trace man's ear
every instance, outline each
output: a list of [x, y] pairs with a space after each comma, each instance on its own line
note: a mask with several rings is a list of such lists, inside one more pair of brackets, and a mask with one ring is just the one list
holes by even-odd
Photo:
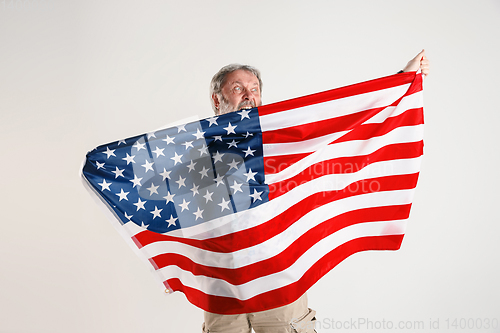
[[213, 102], [216, 109], [219, 110], [219, 108], [220, 102], [218, 97], [217, 94], [213, 93], [211, 97], [212, 97]]

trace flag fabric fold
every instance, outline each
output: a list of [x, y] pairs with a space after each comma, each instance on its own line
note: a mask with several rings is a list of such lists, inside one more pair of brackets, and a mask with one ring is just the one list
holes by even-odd
[[277, 103], [209, 118], [102, 145], [87, 153], [82, 172], [85, 182], [114, 215], [125, 238], [134, 242], [137, 253], [148, 261], [169, 292], [180, 291], [196, 306], [213, 313], [234, 314], [261, 311], [285, 305], [295, 301], [317, 281], [343, 260], [355, 253], [368, 250], [396, 250], [400, 248], [417, 183], [423, 150], [423, 94], [421, 73], [410, 72], [390, 76]]

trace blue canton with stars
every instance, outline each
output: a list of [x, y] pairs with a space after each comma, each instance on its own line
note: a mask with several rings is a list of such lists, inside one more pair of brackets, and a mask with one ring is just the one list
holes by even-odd
[[242, 110], [118, 141], [100, 146], [89, 152], [83, 170], [83, 175], [120, 220], [125, 223], [130, 221], [153, 232], [164, 233], [181, 228], [185, 228], [257, 206], [268, 201], [268, 187], [264, 182], [264, 170], [261, 132], [257, 108], [249, 110]]

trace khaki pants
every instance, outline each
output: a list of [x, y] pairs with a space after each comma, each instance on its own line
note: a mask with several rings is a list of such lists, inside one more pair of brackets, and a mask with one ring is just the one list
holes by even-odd
[[273, 309], [259, 312], [245, 314], [231, 315], [223, 315], [206, 312], [204, 314], [205, 321], [202, 328], [204, 333], [250, 333], [252, 328], [257, 333], [310, 333], [317, 332], [314, 330], [315, 318], [315, 311], [307, 308], [307, 295], [305, 294], [296, 301], [288, 305]]

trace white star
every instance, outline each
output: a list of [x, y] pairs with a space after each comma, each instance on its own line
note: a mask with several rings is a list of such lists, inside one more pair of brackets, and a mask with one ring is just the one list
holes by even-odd
[[164, 209], [158, 209], [156, 205], [155, 207], [155, 209], [156, 210], [149, 212], [153, 214], [153, 219], [157, 217], [161, 217], [161, 211]]
[[231, 163], [228, 164], [229, 167], [230, 165], [230, 169], [228, 170], [231, 170], [233, 168], [237, 170], [238, 170], [237, 164], [240, 162], [237, 162], [233, 159]]
[[133, 148], [136, 148], [137, 150], [138, 151], [142, 149], [145, 149], [146, 151], [145, 145], [144, 143], [140, 143], [138, 140], [133, 146]]
[[96, 161], [97, 166], [97, 170], [99, 170], [101, 168], [105, 169], [104, 165], [106, 164], [104, 163], [100, 163]]
[[178, 155], [177, 152], [173, 152], [175, 153], [175, 156], [170, 159], [174, 160], [175, 163], [173, 164], [176, 165], [178, 163], [182, 163], [181, 160], [181, 159], [183, 155]]
[[225, 210], [223, 209], [227, 209], [230, 210], [229, 207], [230, 200], [226, 201], [224, 200], [226, 199], [222, 198], [222, 202], [217, 205], [221, 206], [221, 212]]
[[240, 121], [244, 119], [245, 118], [246, 118], [250, 119], [249, 114], [252, 111], [250, 110], [240, 110], [242, 111], [237, 113], [240, 115], [241, 115], [241, 119]]
[[193, 183], [193, 187], [190, 189], [193, 193], [193, 197], [197, 194], [199, 194], [198, 190], [199, 186], [194, 184]]
[[223, 128], [227, 131], [227, 135], [232, 134], [230, 133], [236, 134], [234, 130], [237, 126], [238, 125], [232, 126], [230, 122], [228, 123], [228, 127]]
[[123, 189], [124, 188], [122, 188], [120, 193], [116, 193], [117, 197], [118, 195], [120, 199], [119, 200], [120, 202], [123, 198], [124, 199], [128, 201], [127, 194], [128, 196], [129, 192], [124, 192]]
[[216, 186], [217, 184], [217, 187], [222, 184], [222, 185], [224, 184], [223, 177], [224, 176], [219, 176], [213, 180], [217, 182]]
[[141, 181], [144, 178], [138, 178], [134, 173], [134, 179], [130, 180], [134, 185], [133, 186], [134, 189], [136, 186], [142, 186]]
[[257, 200], [261, 200], [262, 202], [261, 195], [263, 192], [264, 191], [259, 192], [255, 189], [254, 188], [254, 193], [250, 195], [253, 199], [253, 203], [254, 202]]
[[169, 179], [170, 179], [170, 175], [171, 171], [166, 171], [166, 169], [164, 168], [162, 173], [159, 174], [162, 176], [163, 176], [163, 181], [166, 181], [164, 180], [168, 178]]
[[157, 148], [153, 151], [156, 155], [156, 157], [157, 159], [160, 155], [165, 156], [163, 152], [163, 151], [165, 148], [160, 149], [159, 147], [155, 147]]
[[133, 204], [136, 205], [137, 209], [138, 212], [141, 209], [145, 209], [144, 204], [148, 201], [141, 201], [140, 197], [139, 199], [138, 197], [138, 202]]
[[176, 126], [178, 129], [178, 133], [180, 133], [182, 131], [186, 132], [185, 125], [187, 124], [183, 124], [183, 125]]
[[244, 153], [245, 151], [245, 157], [247, 157], [249, 155], [254, 156], [254, 154], [253, 153], [257, 150], [252, 150], [251, 151], [250, 146], [248, 146], [247, 150], [243, 150]]
[[238, 142], [233, 139], [231, 143], [228, 143], [228, 148], [229, 150], [232, 146], [233, 147], [237, 148], [237, 144], [240, 142]]
[[126, 144], [126, 143], [125, 139], [121, 139], [120, 141], [119, 139], [118, 145], [122, 144], [120, 143]]
[[202, 132], [198, 129], [200, 128], [197, 128], [197, 133], [191, 135], [193, 135], [197, 138], [195, 139], [203, 139], [204, 137], [204, 133], [206, 132]]
[[104, 178], [102, 183], [98, 183], [98, 186], [99, 184], [102, 188], [101, 191], [104, 191], [106, 189], [110, 191], [110, 190], [109, 186], [113, 183], [107, 183], [105, 179]]
[[200, 156], [203, 156], [203, 154], [208, 154], [206, 155], [210, 154], [208, 152], [208, 148], [204, 143], [202, 147], [203, 148], [198, 149], [200, 152]]
[[182, 178], [182, 176], [179, 176], [179, 180], [175, 182], [178, 183], [180, 189], [182, 186], [186, 186], [185, 183], [186, 178]]
[[127, 166], [130, 163], [137, 163], [134, 161], [135, 155], [130, 156], [128, 153], [126, 153], [126, 157], [121, 159], [127, 161]]
[[116, 155], [114, 153], [115, 150], [110, 150], [109, 147], [106, 147], [107, 151], [102, 153], [107, 155], [107, 159], [109, 159], [110, 156], [115, 156], [116, 158]]
[[254, 177], [257, 173], [258, 172], [252, 172], [251, 167], [248, 172], [249, 173], [243, 173], [247, 178], [246, 182], [247, 181], [248, 183], [250, 179], [251, 180], [256, 181]]
[[199, 173], [200, 175], [201, 173], [201, 179], [205, 178], [203, 177], [208, 177], [208, 174], [207, 174], [210, 169], [206, 169], [204, 165], [203, 168]]
[[142, 166], [146, 169], [145, 170], [146, 173], [150, 170], [154, 172], [153, 168], [152, 167], [154, 163], [155, 162], [150, 162], [147, 160], [146, 159], [145, 164], [141, 165]]
[[213, 201], [212, 198], [213, 192], [209, 192], [208, 189], [206, 195], [202, 196], [206, 199], [206, 203], [208, 203], [208, 201]]
[[177, 218], [174, 218], [172, 214], [169, 220], [166, 220], [167, 223], [168, 221], [168, 227], [170, 227], [172, 225], [176, 226], [175, 225], [176, 220], [177, 222]]
[[151, 183], [151, 186], [148, 188], [146, 189], [150, 191], [150, 195], [151, 197], [153, 193], [159, 194], [158, 193], [157, 188], [158, 190], [159, 186], [155, 186], [154, 183]]
[[168, 190], [167, 192], [167, 196], [166, 196], [162, 198], [166, 199], [166, 204], [168, 204], [170, 202], [174, 203], [173, 198], [175, 195], [176, 194], [171, 194]]
[[185, 210], [185, 209], [188, 210], [189, 210], [188, 206], [190, 202], [191, 201], [187, 202], [184, 200], [186, 199], [183, 199], [183, 203], [178, 205], [182, 208], [181, 212]]
[[214, 163], [214, 164], [219, 161], [222, 162], [222, 158], [224, 154], [222, 154], [217, 151], [215, 155], [213, 155]]
[[149, 133], [147, 134], [147, 138], [150, 139], [153, 137], [153, 138], [157, 138], [156, 137], [154, 132]]
[[193, 141], [187, 141], [181, 144], [184, 145], [186, 150], [190, 147], [193, 148], [194, 148], [192, 144]]
[[234, 190], [233, 195], [238, 192], [238, 191], [243, 193], [242, 188], [241, 190], [241, 185], [242, 187], [243, 183], [238, 184], [235, 180], [233, 184], [233, 185], [229, 186]]
[[129, 215], [125, 212], [124, 214], [126, 218], [130, 221], [130, 220], [133, 216], [134, 215]]
[[197, 210], [197, 211], [193, 213], [196, 217], [195, 221], [196, 220], [199, 218], [202, 218], [203, 220], [202, 214], [204, 210], [200, 210], [199, 206]]
[[166, 138], [167, 139], [162, 139], [162, 141], [166, 141], [167, 143], [167, 145], [171, 143], [174, 144], [174, 138], [172, 138], [167, 135]]
[[214, 142], [217, 141], [221, 141], [222, 143], [223, 139], [222, 141], [222, 136], [214, 136]]
[[196, 161], [195, 163], [194, 160], [191, 160], [191, 163], [187, 166], [189, 170], [188, 169], [188, 173], [191, 171], [195, 170], [194, 166], [196, 165]]
[[245, 136], [245, 138], [248, 138], [248, 136], [253, 136], [253, 133], [249, 133], [248, 130]]
[[218, 125], [217, 121], [218, 117], [214, 116], [215, 117], [212, 117], [205, 120], [209, 121], [209, 127], [211, 127], [211, 125], [216, 124], [214, 125]]
[[119, 169], [118, 167], [114, 167], [117, 169], [114, 171], [112, 171], [110, 172], [115, 173], [115, 179], [119, 177], [119, 176], [124, 177], [123, 173], [125, 169]]

